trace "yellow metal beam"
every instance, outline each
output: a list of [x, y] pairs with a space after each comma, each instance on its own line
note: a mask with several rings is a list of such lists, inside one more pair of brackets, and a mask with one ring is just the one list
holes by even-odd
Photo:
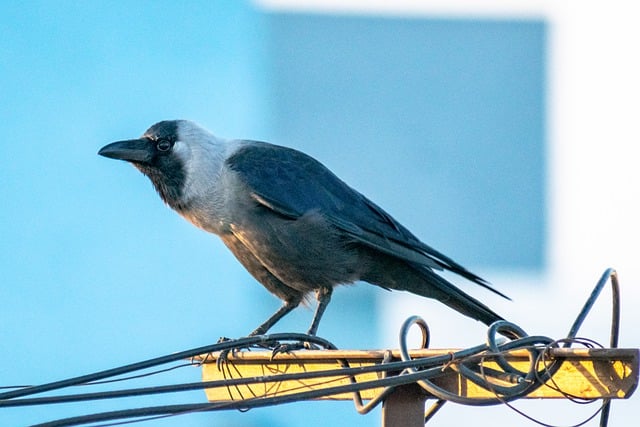
[[[242, 378], [267, 378], [267, 380], [245, 385], [224, 386], [206, 389], [207, 400], [217, 402], [241, 400], [247, 398], [279, 396], [324, 388], [350, 384], [352, 379], [344, 375], [281, 382], [276, 376], [280, 374], [326, 371], [340, 369], [345, 359], [352, 368], [382, 363], [390, 351], [328, 350], [306, 350], [280, 354], [272, 361], [270, 351], [246, 351], [229, 354], [226, 362], [220, 370], [215, 363], [218, 354], [202, 355], [203, 381], [217, 381]], [[638, 349], [574, 349], [554, 348], [549, 351], [548, 361], [559, 361], [561, 365], [551, 380], [531, 393], [526, 398], [564, 398], [563, 392], [584, 399], [607, 399], [629, 398], [638, 384]], [[443, 375], [431, 381], [457, 395], [473, 398], [488, 398], [495, 397], [494, 393], [477, 385], [451, 370], [446, 370]], [[522, 371], [528, 371], [530, 362], [526, 350], [515, 350], [505, 356], [511, 365]], [[458, 350], [448, 349], [420, 349], [409, 352], [412, 358], [418, 358], [447, 355]], [[380, 372], [355, 375], [356, 382], [362, 383], [382, 378]], [[371, 388], [360, 392], [363, 399], [371, 399], [381, 392], [382, 388]], [[323, 397], [330, 399], [352, 399], [352, 393], [344, 393]], [[496, 363], [488, 361], [483, 363], [484, 369], [500, 369]], [[395, 360], [399, 360], [399, 353], [395, 350], [392, 354]]]

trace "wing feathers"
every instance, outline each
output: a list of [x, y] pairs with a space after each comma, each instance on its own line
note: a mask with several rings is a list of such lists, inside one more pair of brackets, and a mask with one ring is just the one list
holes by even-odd
[[415, 265], [437, 270], [446, 269], [462, 276], [508, 299], [505, 295], [494, 289], [483, 279], [467, 270], [456, 262], [422, 242], [380, 207], [346, 184], [319, 162], [307, 155], [296, 150], [261, 142], [249, 141], [227, 159], [227, 165], [234, 170], [250, 189], [254, 200], [282, 216], [295, 219], [310, 211], [317, 211], [336, 227], [344, 232], [355, 241]]

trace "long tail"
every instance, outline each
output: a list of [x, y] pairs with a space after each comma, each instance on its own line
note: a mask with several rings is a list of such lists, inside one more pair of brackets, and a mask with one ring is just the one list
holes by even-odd
[[387, 289], [404, 290], [425, 297], [435, 299], [454, 309], [462, 314], [488, 325], [503, 318], [481, 302], [461, 290], [428, 268], [414, 267], [402, 261], [379, 253], [374, 259], [367, 263], [367, 271], [361, 276], [363, 280]]
[[424, 272], [422, 283], [417, 282], [407, 283], [406, 290], [415, 294], [430, 298], [436, 299], [460, 313], [489, 325], [496, 321], [505, 320], [486, 305], [475, 298], [467, 294], [437, 274], [429, 271]]

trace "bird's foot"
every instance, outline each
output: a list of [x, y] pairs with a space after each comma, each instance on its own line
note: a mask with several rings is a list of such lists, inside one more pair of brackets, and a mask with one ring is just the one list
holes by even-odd
[[278, 345], [274, 346], [272, 350], [271, 360], [273, 361], [278, 354], [284, 354], [299, 350], [317, 350], [321, 348], [309, 342], [304, 342], [300, 342], [292, 343], [278, 343]]
[[233, 340], [227, 337], [222, 336], [217, 340], [216, 344], [219, 344]]
[[[216, 366], [219, 371], [222, 371], [223, 368], [228, 361], [228, 357], [230, 353], [234, 354], [241, 349], [239, 348], [233, 348], [231, 349], [221, 350], [216, 360]], [[227, 337], [220, 337], [217, 342], [219, 344], [233, 340]]]
[[[255, 343], [251, 346], [243, 347], [233, 347], [233, 348], [220, 351], [216, 359], [216, 366], [220, 372], [229, 361], [229, 354], [234, 355], [234, 356], [243, 349], [251, 350], [251, 347], [272, 350], [274, 354], [287, 352], [291, 351], [288, 344], [283, 344], [276, 340], [266, 340]], [[222, 343], [232, 341], [232, 339], [225, 337], [220, 337], [217, 343]], [[249, 337], [256, 336], [253, 332]]]

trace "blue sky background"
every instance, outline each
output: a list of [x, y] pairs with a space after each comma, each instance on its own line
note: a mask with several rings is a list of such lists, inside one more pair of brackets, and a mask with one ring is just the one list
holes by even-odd
[[[265, 12], [246, 2], [34, 2], [0, 5], [0, 128], [2, 135], [0, 164], [0, 326], [0, 385], [41, 383], [100, 370], [214, 342], [220, 336], [243, 336], [279, 307], [279, 302], [257, 285], [216, 238], [192, 227], [164, 206], [146, 179], [129, 165], [96, 156], [97, 149], [110, 141], [139, 136], [148, 126], [161, 119], [190, 118], [222, 136], [268, 140], [301, 149], [319, 158], [348, 182], [372, 198], [428, 242], [472, 268], [540, 270], [544, 265], [544, 23], [537, 21], [488, 21], [322, 16]], [[350, 403], [304, 403], [274, 409], [195, 415], [156, 422], [152, 425], [326, 425], [340, 420], [349, 425], [379, 425], [379, 415], [357, 416]], [[381, 343], [376, 334], [376, 299], [385, 292], [360, 286], [336, 293], [319, 333], [344, 348], [371, 348], [395, 343]], [[56, 407], [0, 409], [0, 425], [22, 425], [66, 416], [119, 408], [113, 401]], [[203, 401], [202, 392], [127, 401], [124, 407]], [[277, 326], [276, 331], [305, 331], [312, 313], [301, 308]], [[171, 375], [172, 382], [198, 381], [199, 370], [187, 367]]]

